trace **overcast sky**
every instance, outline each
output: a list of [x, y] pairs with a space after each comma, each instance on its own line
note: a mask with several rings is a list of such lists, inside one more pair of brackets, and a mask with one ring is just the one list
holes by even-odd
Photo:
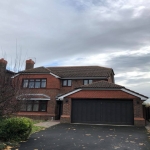
[[[9, 62], [7, 67], [10, 67], [16, 56], [16, 51], [20, 58], [23, 60], [31, 58], [36, 61], [35, 67], [42, 66], [86, 65], [98, 65], [113, 68], [115, 73], [115, 79], [116, 83], [125, 86], [130, 89], [150, 97], [150, 0], [74, 0], [0, 0], [0, 58], [4, 57]], [[25, 65], [23, 63], [23, 70]]]

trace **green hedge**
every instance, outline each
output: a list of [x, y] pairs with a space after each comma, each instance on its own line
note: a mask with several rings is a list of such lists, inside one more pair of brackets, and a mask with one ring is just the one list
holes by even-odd
[[11, 118], [5, 119], [0, 123], [0, 140], [7, 141], [15, 141], [26, 140], [29, 136], [32, 130], [32, 125], [33, 127], [31, 120], [29, 118], [21, 117], [15, 117]]

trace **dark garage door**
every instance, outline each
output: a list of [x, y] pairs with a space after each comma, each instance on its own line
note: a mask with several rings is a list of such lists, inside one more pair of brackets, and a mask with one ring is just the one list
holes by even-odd
[[131, 100], [125, 100], [105, 99], [73, 99], [72, 102], [72, 114], [71, 119], [72, 123], [82, 123], [101, 124], [108, 124], [127, 125], [133, 125], [133, 101]]

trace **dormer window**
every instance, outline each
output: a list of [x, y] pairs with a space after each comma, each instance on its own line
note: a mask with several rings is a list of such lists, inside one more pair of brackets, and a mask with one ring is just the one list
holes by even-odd
[[46, 79], [23, 79], [23, 86], [21, 87], [26, 88], [46, 88]]
[[83, 81], [84, 86], [85, 85], [90, 84], [94, 81], [92, 80], [87, 80], [89, 79]]
[[72, 84], [72, 80], [63, 80], [62, 82], [62, 86], [71, 86]]

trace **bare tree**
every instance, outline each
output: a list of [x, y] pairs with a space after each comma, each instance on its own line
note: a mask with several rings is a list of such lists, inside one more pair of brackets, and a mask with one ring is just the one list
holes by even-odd
[[[14, 72], [10, 71], [6, 69], [7, 61], [2, 58], [1, 60], [0, 58], [0, 116], [7, 116], [19, 111], [21, 111], [20, 110], [22, 106], [24, 102], [25, 104], [25, 100], [29, 100], [31, 96], [30, 91], [30, 89], [28, 89], [24, 90], [22, 87], [22, 78], [20, 76], [16, 76], [19, 75]], [[16, 62], [15, 65], [17, 65]], [[19, 65], [20, 67], [20, 64]], [[27, 76], [26, 77], [27, 79]], [[38, 94], [38, 91], [37, 92]]]

